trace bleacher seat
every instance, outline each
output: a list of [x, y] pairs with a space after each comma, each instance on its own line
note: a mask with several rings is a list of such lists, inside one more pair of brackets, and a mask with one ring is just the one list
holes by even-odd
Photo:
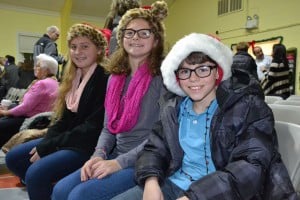
[[265, 96], [265, 102], [269, 104], [275, 103], [274, 102], [279, 100], [283, 100], [283, 98], [279, 96]]
[[300, 106], [291, 105], [277, 104], [269, 104], [269, 106], [272, 110], [276, 121], [282, 121], [286, 122], [293, 123], [300, 125]]
[[299, 100], [300, 102], [300, 95], [293, 95], [289, 96], [286, 100], [293, 101], [298, 101]]
[[300, 191], [300, 125], [284, 122], [279, 121], [275, 121], [275, 126], [278, 138], [279, 146], [279, 152], [281, 153], [282, 159], [287, 168], [293, 184], [297, 193], [299, 193]]
[[27, 90], [28, 89], [23, 89], [15, 88], [11, 87], [13, 88], [10, 88], [4, 98], [4, 99], [8, 99], [15, 103], [19, 102], [20, 101]]
[[274, 102], [274, 104], [289, 105], [300, 106], [300, 101], [294, 100], [278, 100]]

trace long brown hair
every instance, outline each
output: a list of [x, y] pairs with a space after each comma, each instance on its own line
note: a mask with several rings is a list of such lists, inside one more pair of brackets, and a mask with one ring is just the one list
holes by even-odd
[[[97, 55], [97, 63], [102, 66], [107, 62], [107, 61], [105, 57], [105, 50], [107, 46], [107, 43], [105, 38], [101, 32], [101, 31], [90, 25], [86, 24], [75, 24], [70, 28], [67, 36], [67, 40], [69, 47], [71, 42], [74, 38], [81, 37], [85, 37], [89, 39], [92, 43], [96, 45], [97, 48], [101, 50], [101, 53]], [[64, 73], [62, 79], [62, 81], [59, 88], [59, 95], [56, 101], [54, 110], [55, 114], [54, 116], [55, 120], [60, 119], [66, 106], [65, 99], [65, 98], [67, 94], [70, 90], [72, 86], [73, 80], [74, 79], [76, 75], [76, 71], [77, 67], [73, 61], [71, 60], [69, 54], [68, 56], [68, 61], [64, 69]]]

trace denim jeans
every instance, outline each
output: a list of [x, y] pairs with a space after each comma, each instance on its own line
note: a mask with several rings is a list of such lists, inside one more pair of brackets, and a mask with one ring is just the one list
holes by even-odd
[[36, 139], [23, 144], [17, 146], [7, 153], [6, 158], [6, 164], [9, 170], [24, 180], [27, 188], [28, 194], [31, 200], [45, 200], [50, 199], [54, 183], [60, 179], [80, 168], [89, 158], [89, 155], [81, 153], [71, 150], [60, 150], [50, 154], [40, 159], [33, 163], [29, 160], [31, 156], [29, 153], [33, 147], [35, 147], [42, 139]]
[[91, 179], [85, 182], [81, 182], [80, 177], [80, 170], [78, 170], [58, 182], [54, 188], [52, 196], [52, 200], [109, 200], [113, 197], [129, 189], [130, 188], [135, 186], [134, 177], [134, 168], [127, 168], [116, 172], [104, 178], [100, 179]]
[[[168, 179], [167, 179], [164, 184], [161, 188], [164, 198], [164, 200], [174, 200], [178, 198], [183, 196], [183, 193], [184, 191], [174, 184]], [[112, 200], [139, 200], [143, 199], [143, 190], [140, 186], [136, 186], [119, 195], [111, 199]]]

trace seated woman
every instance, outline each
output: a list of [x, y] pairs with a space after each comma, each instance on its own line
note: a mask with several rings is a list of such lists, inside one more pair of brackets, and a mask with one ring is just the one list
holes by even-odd
[[27, 92], [24, 94], [23, 98], [20, 102], [20, 104], [13, 108], [8, 110], [4, 107], [0, 107], [0, 148], [15, 134], [20, 131], [19, 129], [26, 118], [31, 117], [39, 113], [51, 111], [53, 107], [52, 106], [57, 97], [58, 93], [58, 88], [59, 84], [55, 77], [58, 69], [58, 64], [56, 60], [50, 56], [45, 54], [41, 54], [37, 57], [38, 61], [35, 67], [35, 72], [36, 80], [34, 80], [28, 88]]

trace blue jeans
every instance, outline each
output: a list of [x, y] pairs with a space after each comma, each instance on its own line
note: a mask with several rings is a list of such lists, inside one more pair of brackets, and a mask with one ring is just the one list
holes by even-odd
[[[164, 200], [174, 200], [185, 195], [183, 193], [184, 191], [174, 184], [168, 179], [167, 179], [164, 184], [161, 188], [164, 198]], [[143, 190], [140, 186], [136, 186], [119, 195], [111, 199], [112, 200], [139, 200], [143, 199]]]
[[89, 155], [81, 153], [71, 150], [60, 150], [50, 154], [40, 159], [33, 163], [30, 162], [30, 157], [29, 153], [33, 147], [34, 147], [43, 139], [36, 139], [17, 146], [7, 153], [6, 158], [6, 164], [8, 169], [25, 181], [28, 193], [31, 200], [45, 200], [50, 199], [54, 183], [69, 174], [73, 172], [79, 168], [89, 159]]
[[58, 182], [54, 188], [52, 196], [52, 200], [109, 200], [113, 197], [123, 192], [136, 185], [134, 181], [134, 168], [127, 168], [116, 172], [104, 178], [100, 179], [91, 179], [87, 181], [83, 182], [80, 179], [80, 170], [78, 170]]

